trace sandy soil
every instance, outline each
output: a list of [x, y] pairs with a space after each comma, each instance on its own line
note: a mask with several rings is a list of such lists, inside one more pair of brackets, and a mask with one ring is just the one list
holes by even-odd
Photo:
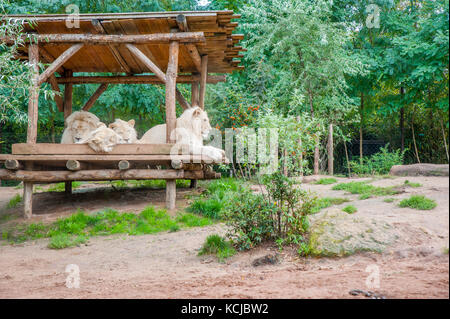
[[[393, 203], [384, 203], [382, 197], [359, 201], [355, 195], [348, 195], [340, 191], [330, 191], [332, 185], [303, 184], [322, 196], [344, 196], [355, 200], [350, 203], [358, 208], [358, 214], [379, 218], [396, 226], [401, 237], [397, 243], [382, 254], [366, 253], [343, 258], [298, 258], [293, 250], [287, 249], [280, 254], [280, 261], [277, 265], [251, 266], [254, 260], [269, 253], [276, 253], [276, 247], [264, 246], [251, 251], [240, 253], [221, 264], [211, 257], [198, 257], [197, 253], [208, 234], [225, 232], [223, 225], [182, 230], [178, 232], [139, 236], [115, 236], [92, 238], [87, 245], [63, 250], [53, 250], [46, 248], [47, 240], [40, 240], [15, 246], [5, 245], [0, 246], [0, 298], [365, 298], [361, 296], [350, 296], [349, 291], [353, 289], [371, 290], [388, 298], [449, 298], [449, 254], [442, 251], [449, 243], [449, 179], [441, 177], [409, 177], [410, 182], [422, 182], [423, 188], [403, 188], [404, 192], [391, 197], [398, 199], [409, 197], [412, 193], [423, 194], [437, 201], [438, 207], [431, 211], [416, 211], [396, 206], [397, 200]], [[33, 217], [32, 222], [53, 220], [57, 216], [69, 214], [79, 207], [91, 212], [107, 206], [123, 211], [138, 211], [149, 204], [149, 195], [153, 205], [162, 205], [163, 191], [145, 190], [121, 192], [111, 192], [103, 199], [98, 195], [106, 191], [80, 193], [87, 190], [79, 190], [70, 200], [62, 194], [43, 193], [35, 196], [41, 208], [40, 213]], [[77, 264], [80, 270], [80, 289], [70, 289], [65, 286], [67, 274], [65, 270], [68, 264]], [[373, 289], [366, 288], [366, 279], [369, 274], [365, 268], [370, 265], [377, 265], [380, 273], [380, 287]], [[9, 188], [0, 188], [0, 205], [5, 205], [14, 194], [21, 191]], [[374, 180], [373, 185], [385, 186], [403, 184], [405, 178]], [[178, 194], [179, 205], [186, 205], [185, 197], [190, 191], [184, 190]]]

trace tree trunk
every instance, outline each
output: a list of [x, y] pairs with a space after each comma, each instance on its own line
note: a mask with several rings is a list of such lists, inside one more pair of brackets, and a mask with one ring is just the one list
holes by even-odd
[[416, 158], [418, 163], [421, 163], [420, 160], [418, 153], [415, 137], [414, 124], [414, 109], [411, 120], [411, 124], [412, 134], [413, 141], [415, 152]]
[[[314, 164], [313, 173], [314, 175], [318, 175], [319, 173], [319, 142], [320, 142], [318, 137], [317, 135], [315, 139], [314, 158]], [[311, 89], [309, 89], [309, 98], [310, 106], [311, 118], [314, 118], [313, 97], [313, 95]]]
[[[404, 135], [405, 137], [404, 130], [404, 107], [402, 106], [400, 110], [400, 125], [401, 143], [401, 150], [403, 153], [404, 147]], [[403, 101], [405, 91], [403, 86], [401, 87], [400, 88], [400, 93]]]
[[333, 138], [333, 124], [330, 124], [329, 127], [328, 147], [328, 173], [329, 175], [333, 175], [334, 173], [334, 161]]
[[[447, 162], [450, 162], [449, 159], [449, 153], [446, 139], [444, 125], [443, 126], [443, 121], [441, 116], [439, 116], [440, 123], [441, 127], [442, 133], [444, 144], [445, 150], [446, 152]], [[0, 133], [1, 135], [1, 131]]]
[[346, 142], [344, 139], [344, 148], [346, 157], [347, 165], [348, 173], [348, 177], [351, 177], [351, 173], [349, 161], [348, 152], [346, 144]]
[[364, 118], [363, 114], [364, 108], [364, 96], [362, 91], [361, 93], [360, 112], [360, 135], [359, 148], [360, 158], [360, 162], [362, 165], [363, 157], [363, 126]]

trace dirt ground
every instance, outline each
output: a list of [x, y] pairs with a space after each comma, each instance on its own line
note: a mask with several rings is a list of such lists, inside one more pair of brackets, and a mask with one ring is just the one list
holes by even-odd
[[[372, 184], [379, 186], [402, 185], [406, 179], [423, 184], [420, 188], [404, 187], [402, 193], [391, 197], [398, 199], [407, 198], [412, 194], [422, 194], [435, 200], [439, 206], [429, 212], [397, 207], [398, 200], [393, 203], [382, 202], [385, 197], [358, 200], [356, 195], [349, 195], [342, 191], [331, 191], [331, 185], [302, 184], [321, 196], [346, 197], [354, 200], [350, 203], [358, 208], [358, 214], [381, 219], [395, 226], [400, 236], [399, 240], [382, 254], [362, 253], [343, 258], [299, 258], [293, 250], [287, 249], [280, 253], [280, 262], [274, 265], [252, 266], [252, 262], [257, 258], [278, 251], [274, 246], [265, 246], [246, 252], [239, 253], [222, 264], [211, 257], [198, 257], [197, 252], [209, 234], [226, 232], [222, 224], [199, 228], [184, 229], [177, 232], [138, 236], [112, 236], [90, 238], [88, 245], [60, 250], [47, 249], [47, 239], [15, 245], [4, 244], [0, 246], [0, 298], [366, 298], [348, 294], [351, 289], [371, 290], [387, 298], [449, 298], [449, 254], [443, 250], [449, 247], [449, 179], [445, 177], [399, 177], [375, 180]], [[74, 212], [78, 207], [88, 211], [94, 211], [109, 207], [122, 211], [139, 211], [148, 204], [163, 206], [164, 190], [140, 190], [114, 191], [102, 189], [88, 189], [95, 186], [89, 185], [75, 191], [71, 198], [66, 198], [64, 194], [44, 193], [35, 195], [35, 215], [30, 222], [49, 221]], [[66, 288], [66, 267], [70, 264], [78, 265], [80, 272], [80, 288]], [[366, 280], [370, 273], [365, 270], [375, 265], [379, 270], [379, 288], [370, 289], [366, 285]], [[0, 188], [0, 208], [4, 207], [13, 196], [22, 191], [12, 188]], [[186, 206], [185, 196], [191, 192], [188, 188], [178, 192], [178, 206]], [[349, 179], [339, 178], [340, 183]], [[3, 209], [3, 213], [12, 211]]]

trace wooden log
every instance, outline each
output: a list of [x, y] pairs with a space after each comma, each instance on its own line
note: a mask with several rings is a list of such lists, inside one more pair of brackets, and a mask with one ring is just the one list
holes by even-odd
[[199, 104], [199, 82], [197, 81], [193, 82], [192, 81], [191, 88], [191, 103], [192, 107], [198, 106]]
[[81, 169], [81, 163], [79, 161], [75, 160], [68, 160], [66, 163], [66, 168], [72, 171], [77, 171]]
[[24, 202], [24, 217], [28, 219], [32, 217], [32, 204], [33, 186], [33, 182], [24, 182], [23, 200]]
[[199, 100], [199, 104], [200, 108], [204, 109], [204, 102], [206, 91], [206, 85], [207, 71], [208, 57], [209, 56], [206, 55], [202, 56], [201, 65], [201, 76], [200, 85]]
[[174, 180], [166, 180], [166, 206], [167, 210], [174, 210], [176, 207], [176, 181]]
[[191, 108], [191, 106], [184, 97], [180, 91], [179, 91], [177, 87], [175, 91], [176, 97], [176, 99], [179, 103], [181, 107], [185, 110]]
[[59, 111], [59, 112], [63, 112], [64, 109], [63, 100], [59, 93], [61, 93], [59, 87], [57, 80], [54, 74], [53, 74], [49, 76], [48, 81], [50, 84], [52, 88], [52, 90], [56, 92], [54, 99], [56, 104]]
[[175, 103], [176, 95], [176, 80], [178, 68], [178, 63], [179, 43], [175, 41], [170, 43], [169, 50], [169, 60], [167, 69], [165, 77], [166, 79], [166, 137], [166, 143], [175, 143], [175, 139], [171, 137], [172, 132], [176, 127], [176, 107]]
[[31, 84], [29, 100], [28, 107], [28, 116], [27, 139], [27, 143], [36, 143], [37, 133], [38, 111], [39, 89], [38, 81], [39, 77], [39, 65], [38, 67], [39, 59], [39, 48], [37, 44], [30, 44], [29, 49], [29, 61], [31, 65], [32, 71]]
[[[93, 150], [86, 144], [65, 144], [43, 143], [31, 144], [19, 143], [12, 145], [12, 154], [19, 155], [17, 154], [25, 155], [29, 154], [38, 155], [61, 155], [65, 154], [72, 155], [98, 155], [98, 153]], [[118, 155], [122, 154], [127, 155], [140, 155], [149, 154], [153, 155], [164, 154], [171, 154], [171, 150], [174, 144], [117, 144], [114, 148], [108, 155]]]
[[[75, 43], [82, 43], [90, 45], [98, 45], [121, 44], [127, 43], [136, 44], [166, 44], [172, 41], [175, 41], [183, 43], [187, 43], [191, 42], [196, 43], [205, 43], [204, 32], [178, 32], [176, 33], [159, 33], [135, 35], [111, 35], [89, 34], [33, 34], [33, 38], [39, 42], [48, 43], [68, 44]], [[2, 37], [0, 41], [10, 44], [14, 43], [14, 39], [10, 37]], [[27, 36], [23, 36], [23, 39], [26, 43], [30, 41]]]
[[66, 62], [77, 52], [85, 45], [82, 43], [78, 44], [76, 44], [72, 46], [64, 52], [39, 76], [38, 84], [40, 85], [46, 81], [50, 75], [51, 75], [58, 69]]
[[[73, 86], [71, 83], [67, 83], [66, 85], [65, 83], [64, 98], [64, 119], [65, 119], [72, 114], [72, 110], [73, 92]], [[71, 77], [74, 73], [70, 70], [66, 70], [65, 73], [65, 77]]]
[[[131, 74], [131, 70], [122, 56], [118, 50], [116, 46], [109, 44], [108, 46], [112, 53], [116, 61], [120, 66], [125, 73], [130, 74]], [[101, 21], [97, 19], [93, 19], [91, 22], [95, 29], [99, 34], [106, 34], [106, 32], [104, 28], [101, 23]]]
[[[44, 171], [16, 170], [15, 171], [4, 169], [0, 169], [0, 180], [15, 180], [27, 182], [45, 182], [52, 183], [57, 182], [80, 181], [124, 180], [161, 179], [169, 180], [182, 179], [204, 179], [204, 172], [199, 170], [189, 171], [170, 169], [131, 169], [127, 170], [111, 169], [89, 170], [70, 171], [66, 170]], [[209, 179], [213, 174], [208, 173]]]
[[104, 91], [105, 92], [108, 87], [108, 84], [106, 83], [102, 83], [89, 99], [83, 107], [82, 110], [85, 111], [89, 111], [89, 109], [93, 106], [96, 101], [101, 95]]
[[[159, 67], [149, 58], [139, 49], [135, 46], [131, 44], [127, 44], [125, 45], [131, 53], [143, 63], [146, 67], [150, 69], [150, 71], [154, 73], [161, 81], [165, 83], [166, 81], [166, 76], [163, 71], [161, 71]], [[171, 33], [169, 34], [173, 34], [175, 33]]]
[[[72, 83], [73, 84], [88, 84], [92, 83], [97, 84], [107, 83], [112, 84], [162, 84], [166, 83], [156, 76], [152, 75], [140, 75], [136, 76], [79, 76], [67, 78], [65, 77], [55, 77], [58, 84]], [[196, 82], [197, 86], [200, 79], [200, 75], [177, 75], [177, 83], [192, 83]], [[207, 79], [207, 83], [215, 84], [221, 82], [226, 82], [226, 75], [208, 75]]]
[[[176, 79], [178, 72], [178, 65], [179, 43], [174, 41], [169, 44], [169, 59], [166, 74], [166, 143], [174, 143], [175, 140], [172, 134], [176, 127], [176, 107], [175, 103], [176, 97]], [[176, 181], [166, 180], [166, 207], [169, 211], [175, 209], [176, 203]]]
[[182, 169], [183, 167], [183, 163], [182, 161], [178, 159], [175, 159], [171, 161], [171, 165], [173, 169]]
[[23, 167], [18, 160], [12, 159], [8, 159], [10, 160], [6, 160], [4, 165], [6, 169], [15, 170], [22, 169]]
[[120, 162], [119, 160], [118, 166], [119, 170], [127, 170], [131, 168], [130, 162], [126, 160], [121, 160]]
[[185, 45], [188, 52], [198, 72], [201, 72], [201, 57], [195, 44], [190, 43], [186, 43]]

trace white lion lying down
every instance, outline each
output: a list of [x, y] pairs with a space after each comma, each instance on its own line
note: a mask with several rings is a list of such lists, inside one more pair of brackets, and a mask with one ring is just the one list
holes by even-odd
[[[223, 150], [210, 146], [203, 146], [203, 139], [207, 138], [212, 128], [211, 127], [207, 113], [197, 106], [186, 110], [183, 113], [176, 121], [175, 138], [174, 138], [177, 144], [189, 145], [189, 153], [206, 155], [215, 161], [220, 161], [225, 158], [225, 153]], [[162, 144], [166, 143], [166, 124], [162, 124], [153, 127], [145, 133], [138, 143], [145, 144]]]
[[109, 128], [103, 123], [99, 123], [98, 128], [91, 132], [88, 137], [78, 142], [80, 144], [88, 144], [94, 151], [99, 152], [107, 152], [105, 153], [111, 152], [114, 146], [118, 144], [124, 144], [122, 137], [113, 130]]
[[124, 121], [120, 119], [116, 119], [115, 122], [111, 123], [108, 127], [115, 131], [118, 135], [120, 135], [123, 140], [124, 143], [136, 143], [137, 141], [137, 133], [134, 127], [135, 123], [135, 120]]
[[86, 139], [90, 136], [91, 132], [97, 129], [99, 123], [101, 123], [97, 116], [89, 112], [83, 111], [76, 111], [66, 118], [65, 122], [66, 126], [62, 136], [61, 143], [66, 144], [78, 143], [82, 140]]

